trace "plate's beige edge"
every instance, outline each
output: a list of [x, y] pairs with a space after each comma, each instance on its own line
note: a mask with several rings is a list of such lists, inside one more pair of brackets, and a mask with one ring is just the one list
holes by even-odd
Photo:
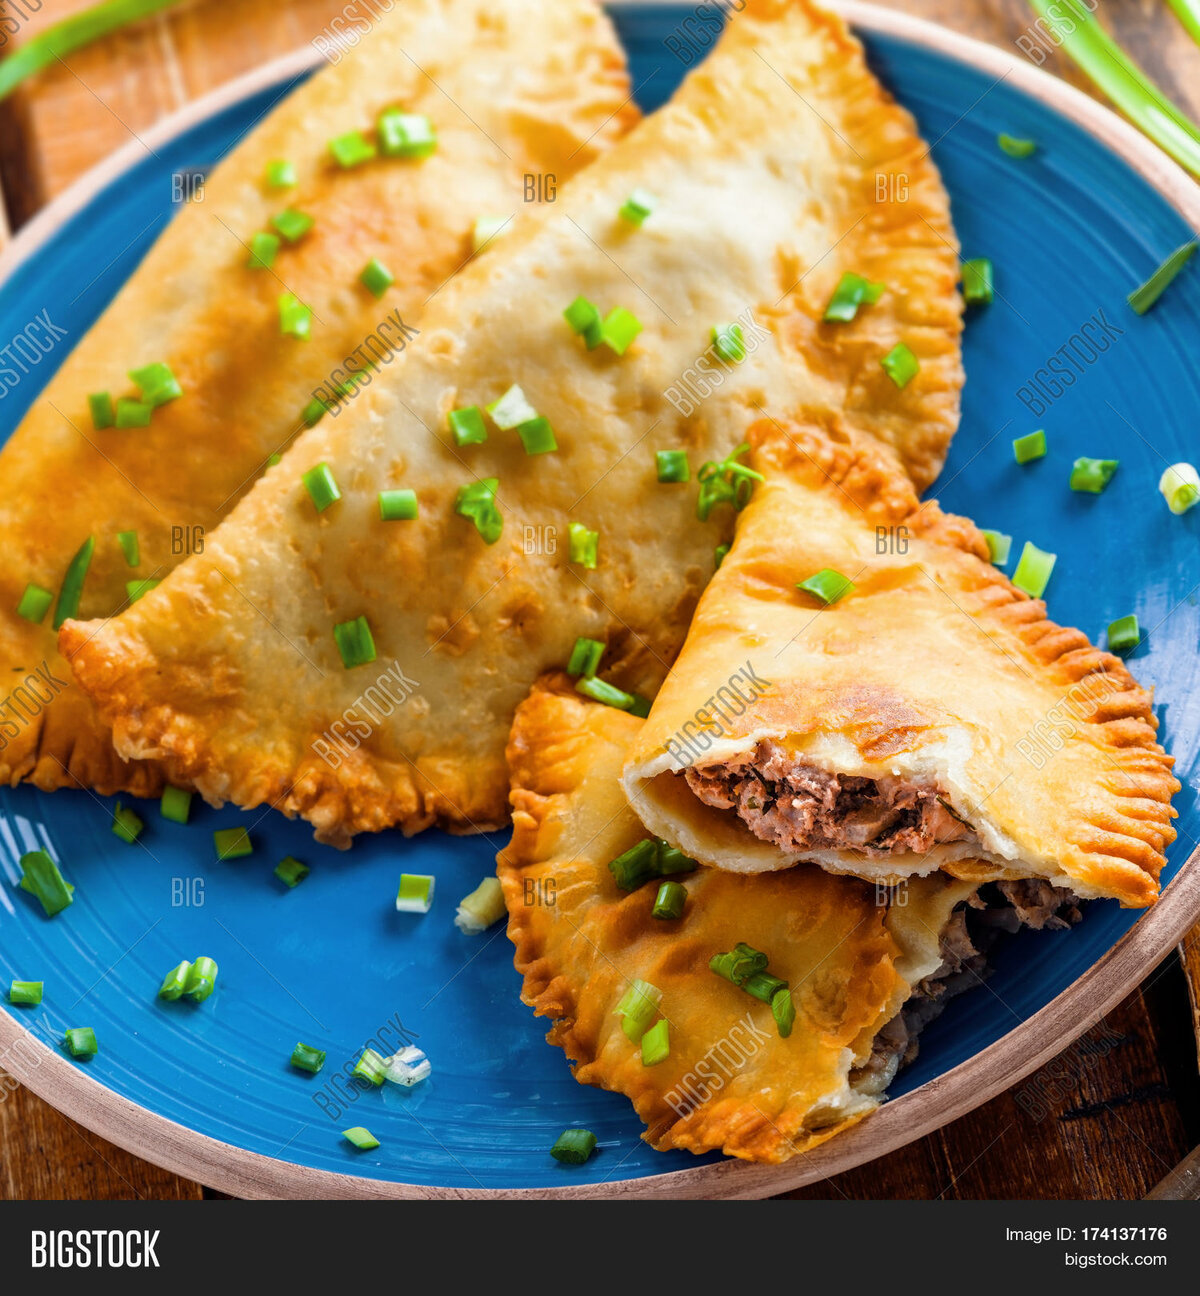
[[[891, 1103], [836, 1139], [781, 1166], [754, 1165], [733, 1160], [637, 1179], [550, 1189], [504, 1190], [431, 1188], [318, 1170], [251, 1152], [206, 1136], [146, 1110], [99, 1084], [77, 1065], [29, 1033], [9, 1012], [0, 1012], [0, 1062], [22, 1084], [97, 1135], [172, 1172], [236, 1196], [250, 1198], [400, 1199], [539, 1198], [759, 1198], [812, 1183], [881, 1156], [969, 1112], [1037, 1069], [1111, 1010], [1200, 918], [1199, 848], [1152, 908], [1115, 946], [1055, 1000], [1000, 1040], [958, 1067]], [[1200, 187], [1128, 123], [1080, 91], [1000, 49], [910, 16], [852, 0], [835, 5], [855, 26], [948, 54], [1016, 87], [1068, 117], [1110, 147], [1172, 203], [1194, 229], [1200, 230]], [[320, 61], [315, 51], [308, 48], [270, 63], [185, 107], [87, 173], [23, 228], [0, 256], [0, 285], [68, 219], [154, 147], [232, 103], [297, 74]]]

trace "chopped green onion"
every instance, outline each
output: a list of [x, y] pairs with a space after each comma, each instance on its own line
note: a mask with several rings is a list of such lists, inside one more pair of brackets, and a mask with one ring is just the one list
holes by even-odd
[[126, 582], [126, 592], [129, 602], [135, 602], [148, 592], [155, 588], [162, 582], [157, 579], [147, 578]]
[[495, 501], [495, 492], [498, 485], [498, 478], [488, 478], [460, 487], [456, 495], [455, 510], [458, 514], [471, 519], [485, 543], [494, 544], [502, 534], [503, 520]]
[[730, 545], [726, 543], [716, 546], [714, 550], [714, 569], [719, 569], [730, 550]]
[[897, 388], [903, 389], [919, 371], [920, 367], [916, 356], [905, 343], [899, 342], [880, 361], [881, 366]]
[[550, 1155], [562, 1163], [572, 1165], [583, 1165], [590, 1157], [597, 1143], [596, 1135], [589, 1130], [577, 1128], [564, 1130], [550, 1150]]
[[553, 429], [548, 419], [541, 415], [517, 426], [517, 431], [526, 454], [533, 455], [556, 451], [558, 448]]
[[657, 478], [660, 483], [684, 483], [690, 481], [690, 467], [686, 450], [678, 449], [656, 450], [656, 464]]
[[590, 351], [599, 345], [603, 339], [601, 318], [598, 308], [587, 298], [579, 295], [562, 313], [573, 331], [584, 338]]
[[36, 624], [41, 623], [54, 598], [53, 592], [31, 582], [26, 585], [16, 610], [20, 617]]
[[789, 1037], [792, 1031], [795, 1019], [795, 1009], [790, 989], [785, 986], [774, 995], [770, 1002], [772, 1014], [776, 1023], [779, 1036], [783, 1038]]
[[160, 812], [165, 819], [182, 824], [187, 824], [190, 814], [190, 808], [194, 792], [169, 785], [164, 788], [160, 802]]
[[746, 351], [743, 333], [740, 325], [733, 323], [714, 325], [711, 330], [712, 347], [717, 357], [728, 363], [740, 363], [745, 357]]
[[311, 334], [312, 310], [291, 292], [285, 291], [278, 297], [279, 325], [281, 334], [290, 335], [302, 340], [307, 340]]
[[420, 875], [403, 873], [400, 879], [395, 902], [395, 907], [398, 912], [427, 913], [430, 909], [433, 901], [435, 888], [435, 878], [430, 875]]
[[848, 322], [855, 319], [860, 304], [873, 304], [878, 300], [885, 288], [884, 284], [871, 281], [853, 272], [844, 272], [825, 310], [823, 318], [827, 322]]
[[297, 1069], [314, 1074], [320, 1072], [326, 1061], [327, 1052], [297, 1041], [289, 1060], [291, 1065]]
[[315, 222], [312, 216], [292, 208], [287, 208], [272, 217], [269, 224], [290, 244], [295, 244], [311, 230]]
[[600, 326], [601, 341], [619, 356], [623, 356], [629, 347], [643, 329], [642, 323], [626, 307], [613, 307], [604, 318]]
[[456, 927], [466, 935], [478, 935], [501, 919], [507, 914], [501, 883], [496, 876], [488, 876], [483, 879], [477, 888], [459, 902], [454, 922]]
[[600, 641], [584, 637], [577, 637], [567, 665], [567, 673], [574, 677], [580, 676], [589, 677], [595, 675], [606, 646]]
[[1006, 565], [1009, 559], [1011, 549], [1012, 537], [994, 530], [982, 530], [981, 532], [987, 544], [991, 561], [994, 565], [1001, 566]]
[[86, 576], [95, 547], [94, 537], [89, 537], [70, 560], [57, 600], [52, 623], [55, 630], [59, 630], [65, 621], [76, 616]]
[[651, 983], [635, 979], [616, 1006], [615, 1013], [622, 1018], [622, 1030], [632, 1042], [639, 1042], [655, 1015], [664, 993]]
[[634, 696], [594, 676], [580, 678], [575, 685], [576, 691], [592, 700], [606, 704], [620, 710], [631, 711], [637, 701]]
[[482, 216], [475, 221], [472, 234], [472, 242], [473, 252], [478, 253], [489, 243], [494, 239], [501, 236], [512, 217], [508, 216]]
[[65, 1046], [72, 1056], [78, 1059], [86, 1059], [96, 1056], [98, 1052], [98, 1043], [93, 1029], [89, 1027], [66, 1029], [64, 1040]]
[[115, 416], [113, 400], [109, 391], [90, 394], [87, 399], [93, 428], [98, 431], [113, 427]]
[[281, 454], [277, 452], [272, 452], [268, 457], [266, 463], [267, 467], [272, 467], [278, 464], [281, 460]]
[[[306, 427], [312, 427], [319, 423], [330, 408], [322, 397], [314, 397], [304, 408], [301, 413], [301, 418]], [[278, 456], [275, 457], [278, 462]]]
[[581, 523], [571, 522], [568, 527], [569, 539], [569, 562], [581, 565], [590, 570], [595, 569], [598, 563], [598, 552], [599, 532], [591, 530]]
[[291, 856], [285, 856], [273, 870], [274, 876], [290, 888], [294, 888], [301, 882], [310, 875], [311, 870], [308, 866]]
[[112, 832], [128, 844], [135, 844], [144, 827], [144, 822], [132, 809], [123, 806], [118, 800], [113, 811], [111, 827]]
[[254, 848], [247, 829], [243, 827], [233, 827], [214, 831], [213, 838], [218, 861], [251, 855]]
[[1044, 592], [1056, 563], [1056, 555], [1042, 550], [1027, 541], [1012, 577], [1013, 585], [1035, 598], [1040, 598]]
[[671, 875], [696, 871], [699, 866], [695, 860], [687, 856], [679, 849], [670, 845], [663, 839], [658, 839], [659, 851], [658, 855], [657, 870], [660, 875]]
[[218, 965], [214, 960], [206, 956], [199, 956], [191, 965], [186, 978], [184, 995], [191, 1000], [198, 1003], [206, 1000], [214, 991], [218, 974]]
[[1182, 514], [1195, 505], [1200, 498], [1200, 475], [1195, 467], [1189, 463], [1181, 462], [1168, 467], [1162, 474], [1158, 487], [1173, 514]]
[[363, 1151], [377, 1149], [381, 1143], [365, 1127], [357, 1126], [342, 1131], [342, 1136], [356, 1148]]
[[117, 533], [116, 538], [124, 556], [128, 566], [135, 567], [139, 565], [140, 559], [140, 549], [137, 531], [123, 531]]
[[1098, 494], [1103, 491], [1118, 468], [1119, 461], [1079, 457], [1074, 462], [1069, 480], [1070, 490]]
[[710, 959], [709, 966], [710, 970], [735, 985], [741, 987], [754, 975], [764, 972], [768, 963], [768, 956], [743, 942], [739, 942], [734, 950], [716, 954]]
[[680, 883], [668, 880], [660, 883], [652, 909], [652, 916], [657, 919], [672, 920], [680, 918], [684, 910], [687, 897], [686, 888]]
[[712, 509], [719, 504], [728, 503], [738, 512], [748, 504], [756, 483], [765, 480], [761, 474], [738, 461], [739, 457], [749, 451], [749, 445], [743, 442], [721, 462], [708, 461], [701, 465], [697, 475], [700, 486], [697, 499], [697, 519], [707, 521]]
[[652, 878], [659, 876], [658, 858], [659, 850], [657, 839], [644, 838], [609, 862], [608, 867], [618, 888], [625, 891], [636, 890]]
[[394, 282], [395, 278], [391, 271], [377, 258], [372, 258], [366, 265], [360, 273], [359, 280], [377, 299], [382, 297], [386, 291]]
[[378, 497], [381, 521], [412, 520], [418, 517], [419, 508], [416, 492], [411, 489], [396, 489], [380, 492]]
[[317, 511], [322, 512], [333, 504], [341, 499], [341, 494], [329, 465], [322, 461], [302, 474], [301, 480]]
[[1143, 315], [1155, 304], [1161, 295], [1195, 253], [1198, 241], [1193, 240], [1175, 250], [1155, 271], [1148, 280], [1128, 295], [1127, 301], [1136, 313]]
[[8, 994], [9, 1002], [14, 1005], [27, 1006], [35, 1006], [43, 1001], [44, 983], [40, 981], [30, 981], [12, 980]]
[[115, 425], [116, 429], [125, 429], [150, 426], [153, 407], [147, 403], [128, 397], [121, 397], [116, 402]]
[[436, 131], [427, 116], [404, 113], [396, 109], [389, 109], [381, 113], [377, 122], [377, 132], [380, 151], [384, 156], [416, 159], [425, 158], [433, 154], [437, 147]]
[[1032, 156], [1037, 150], [1038, 144], [1033, 139], [1015, 137], [1002, 132], [996, 138], [999, 148], [1010, 157], [1022, 159]]
[[487, 411], [498, 428], [507, 430], [517, 427], [538, 417], [538, 412], [529, 402], [520, 386], [513, 384], [497, 400], [486, 406]]
[[1017, 464], [1024, 464], [1044, 457], [1047, 452], [1047, 440], [1044, 428], [1014, 439], [1012, 443], [1014, 457]]
[[169, 972], [163, 980], [157, 993], [157, 997], [164, 1000], [173, 1002], [179, 1000], [185, 992], [192, 965], [190, 961], [184, 960]]
[[762, 1002], [770, 1004], [777, 993], [787, 988], [787, 983], [781, 979], [766, 972], [758, 972], [747, 978], [742, 986], [743, 990]]
[[372, 160], [376, 155], [376, 148], [361, 131], [353, 130], [329, 140], [329, 152], [340, 167], [347, 169], [353, 168]]
[[461, 446], [486, 443], [487, 435], [482, 413], [477, 405], [452, 409], [448, 415], [448, 424], [454, 436], [456, 445]]
[[376, 1051], [370, 1048], [365, 1048], [353, 1069], [352, 1075], [367, 1084], [376, 1087], [381, 1086], [385, 1078], [386, 1068], [385, 1059]]
[[830, 606], [855, 589], [853, 582], [848, 578], [834, 570], [826, 568], [795, 584], [797, 589], [809, 594], [826, 606]]
[[669, 1055], [669, 1024], [665, 1016], [641, 1036], [642, 1066], [649, 1067], [662, 1063]]
[[246, 263], [247, 267], [251, 269], [270, 269], [273, 265], [281, 244], [280, 238], [276, 235], [260, 231], [253, 235], [250, 242], [250, 254]]
[[1123, 653], [1131, 651], [1138, 646], [1141, 640], [1140, 625], [1136, 614], [1128, 614], [1115, 620], [1108, 626], [1106, 638], [1109, 651], [1116, 653]]
[[297, 184], [297, 175], [294, 163], [281, 159], [268, 161], [265, 172], [265, 182], [268, 188], [275, 189], [283, 189], [293, 187]]
[[657, 202], [656, 197], [641, 187], [634, 189], [618, 210], [618, 217], [630, 224], [640, 227], [648, 217], [655, 209]]
[[73, 903], [74, 886], [65, 881], [57, 865], [45, 850], [37, 850], [21, 855], [20, 866], [23, 874], [20, 886], [39, 900], [47, 917], [53, 917]]
[[411, 1088], [428, 1078], [431, 1073], [431, 1064], [423, 1051], [415, 1046], [410, 1045], [402, 1048], [391, 1057], [385, 1060], [386, 1068], [384, 1079], [405, 1088]]
[[994, 296], [994, 270], [992, 260], [985, 258], [975, 258], [962, 263], [961, 273], [964, 302], [968, 305], [976, 305], [991, 304]]
[[354, 619], [336, 624], [333, 629], [334, 638], [345, 669], [351, 669], [376, 661], [377, 653], [372, 634], [365, 614]]
[[640, 718], [647, 718], [650, 712], [652, 705], [651, 700], [635, 692], [630, 694], [632, 701], [630, 706], [628, 707], [629, 713]]
[[169, 366], [162, 362], [155, 362], [146, 366], [129, 372], [128, 376], [138, 388], [143, 400], [152, 407], [158, 407], [183, 395], [182, 388]]

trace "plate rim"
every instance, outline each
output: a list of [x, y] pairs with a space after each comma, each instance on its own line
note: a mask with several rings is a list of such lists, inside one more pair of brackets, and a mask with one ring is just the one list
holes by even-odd
[[[775, 1167], [734, 1160], [595, 1184], [516, 1189], [474, 1189], [415, 1185], [314, 1168], [242, 1149], [155, 1113], [100, 1083], [30, 1032], [9, 1011], [0, 1011], [0, 1055], [16, 1080], [92, 1133], [173, 1173], [242, 1198], [435, 1199], [759, 1198], [801, 1187], [872, 1161], [957, 1119], [1023, 1079], [1070, 1044], [1113, 1008], [1200, 918], [1200, 846], [1183, 864], [1156, 904], [1100, 958], [1046, 1006], [981, 1052], [876, 1111], [866, 1120], [817, 1149]], [[1123, 159], [1195, 229], [1200, 232], [1200, 186], [1139, 131], [1082, 91], [1005, 50], [924, 19], [859, 0], [835, 0], [829, 5], [864, 33], [884, 35], [943, 55], [1012, 85], [1073, 122]], [[0, 291], [60, 227], [155, 148], [236, 103], [320, 65], [321, 52], [305, 46], [234, 79], [168, 116], [91, 168], [30, 220], [0, 254]], [[639, 8], [638, 0], [615, 0], [607, 8]], [[7, 1057], [21, 1043], [27, 1057]], [[693, 0], [659, 0], [687, 6]]]

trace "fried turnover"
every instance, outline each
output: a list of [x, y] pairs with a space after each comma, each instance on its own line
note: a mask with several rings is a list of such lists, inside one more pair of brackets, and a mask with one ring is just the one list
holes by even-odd
[[[944, 876], [915, 882], [903, 907], [876, 905], [874, 886], [810, 868], [746, 877], [708, 868], [675, 876], [689, 892], [683, 916], [671, 922], [651, 917], [655, 884], [627, 893], [618, 889], [607, 863], [647, 835], [619, 788], [619, 770], [642, 721], [569, 693], [570, 683], [562, 678], [539, 685], [517, 711], [508, 749], [512, 780], [513, 840], [498, 860], [524, 1002], [554, 1022], [547, 1039], [564, 1049], [578, 1081], [625, 1093], [648, 1128], [644, 1137], [657, 1149], [715, 1150], [748, 1160], [777, 1163], [817, 1146], [876, 1107], [896, 1065], [878, 1071], [869, 1065], [877, 1038], [897, 1017], [916, 984], [936, 973], [942, 962], [940, 937], [955, 910], [975, 888]], [[769, 1007], [709, 970], [708, 959], [740, 942], [768, 954], [770, 972], [789, 984], [797, 1016], [790, 1035], [781, 1039]], [[636, 978], [662, 990], [661, 1013], [669, 1021], [670, 1056], [656, 1066], [643, 1066], [640, 1045], [626, 1036], [616, 1007]]]
[[[110, 735], [56, 651], [51, 612], [35, 625], [15, 614], [27, 581], [56, 592], [73, 555], [90, 535], [96, 544], [79, 604], [82, 617], [102, 617], [128, 606], [127, 581], [161, 578], [194, 548], [303, 426], [302, 412], [318, 391], [331, 401], [334, 382], [379, 380], [362, 365], [405, 346], [426, 302], [471, 255], [473, 223], [480, 215], [521, 218], [526, 174], [568, 176], [622, 135], [635, 119], [622, 53], [607, 19], [587, 0], [410, 0], [379, 20], [357, 47], [284, 100], [211, 174], [201, 202], [186, 205], [32, 408], [0, 456], [7, 488], [0, 502], [0, 534], [8, 559], [0, 576], [0, 656], [8, 690], [26, 680], [46, 707], [28, 723], [5, 720], [0, 737], [0, 780], [29, 780], [46, 790], [79, 783], [100, 790], [154, 794], [162, 780], [159, 767], [116, 755]], [[371, 131], [380, 112], [392, 106], [429, 117], [438, 135], [437, 153], [420, 162], [385, 158], [344, 170], [331, 157], [329, 141], [350, 131]], [[89, 393], [137, 394], [126, 371], [166, 361], [184, 395], [156, 409], [148, 427], [95, 430], [87, 406]], [[249, 241], [288, 207], [313, 218], [312, 229], [293, 246], [282, 244], [270, 269], [248, 269]], [[278, 298], [293, 291], [313, 312], [311, 341], [281, 335]], [[372, 257], [390, 269], [396, 280], [378, 300], [358, 279]], [[269, 161], [291, 162], [296, 184], [272, 189], [263, 178]], [[136, 531], [141, 561], [131, 568], [115, 536]], [[350, 416], [337, 405], [326, 423], [346, 423]]]
[[[354, 833], [399, 824], [409, 833], [437, 823], [462, 832], [497, 824], [508, 816], [504, 747], [513, 711], [541, 670], [565, 663], [577, 636], [605, 639], [625, 685], [652, 693], [678, 648], [733, 512], [724, 505], [699, 523], [695, 487], [657, 483], [654, 450], [685, 447], [696, 466], [729, 455], [764, 404], [777, 411], [803, 405], [870, 434], [922, 486], [936, 474], [957, 419], [961, 373], [956, 253], [945, 193], [910, 118], [880, 88], [841, 20], [799, 0], [752, 0], [671, 103], [564, 188], [525, 230], [500, 243], [436, 297], [417, 341], [343, 417], [307, 432], [193, 558], [119, 619], [67, 624], [61, 641], [79, 680], [98, 703], [124, 757], [159, 758], [213, 801], [273, 805], [311, 820], [320, 839], [345, 845]], [[553, 428], [557, 451], [527, 455], [515, 430], [488, 425], [486, 444], [457, 445], [447, 426], [451, 409], [491, 404], [515, 384]], [[604, 345], [589, 351], [562, 316], [576, 298], [635, 313], [644, 329], [624, 355]], [[822, 312], [845, 269], [888, 283], [881, 299], [852, 324], [825, 325]], [[455, 507], [458, 490], [492, 480], [502, 532], [491, 544]], [[344, 669], [332, 630], [365, 616], [377, 656], [372, 668]], [[361, 698], [390, 671], [415, 682], [402, 707], [372, 717]], [[342, 499], [318, 515], [300, 480], [304, 471], [328, 463]], [[415, 489], [421, 514], [414, 522], [380, 524], [378, 492]], [[920, 374], [899, 391], [878, 360], [902, 339], [920, 359]], [[710, 345], [713, 328], [737, 321], [743, 329], [744, 358], [721, 362]], [[570, 561], [569, 523], [599, 534], [598, 565]], [[653, 211], [639, 228], [618, 213], [637, 189], [653, 194]], [[907, 175], [907, 202], [876, 179]], [[338, 736], [355, 717], [362, 723], [351, 744]]]
[[[740, 519], [736, 543], [702, 598], [688, 640], [629, 755], [622, 780], [648, 828], [703, 862], [737, 872], [777, 871], [808, 860], [832, 871], [888, 881], [943, 869], [974, 880], [1040, 878], [1083, 897], [1115, 897], [1126, 907], [1152, 903], [1172, 830], [1173, 761], [1157, 743], [1151, 694], [1138, 685], [1121, 659], [1093, 646], [1082, 632], [1049, 621], [1044, 603], [1021, 593], [989, 560], [988, 547], [974, 524], [925, 503], [869, 443], [839, 440], [826, 425], [764, 421], [752, 432], [753, 461], [767, 477]], [[826, 568], [851, 579], [854, 588], [826, 608], [796, 585]], [[905, 539], [879, 553], [878, 535]]]

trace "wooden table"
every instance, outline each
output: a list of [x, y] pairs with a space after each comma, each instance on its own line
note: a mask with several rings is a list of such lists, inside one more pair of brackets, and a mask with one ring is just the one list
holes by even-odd
[[[1144, 1194], [1200, 1140], [1200, 1080], [1184, 964], [1174, 955], [1095, 1029], [1028, 1081], [943, 1130], [882, 1159], [790, 1196], [833, 1198], [1135, 1198]], [[308, 42], [342, 9], [345, 0], [220, 0], [200, 0], [78, 53], [0, 104], [0, 178], [10, 227], [17, 228], [85, 170], [165, 115], [230, 78]], [[198, 1198], [213, 1194], [105, 1143], [21, 1088], [0, 1103], [0, 1198]], [[1100, 11], [1119, 38], [1175, 101], [1200, 120], [1200, 54], [1162, 0], [1102, 0]], [[881, 0], [885, 4], [1009, 47], [1034, 19], [1024, 0]], [[22, 37], [83, 6], [89, 0], [47, 0], [22, 28]], [[1043, 66], [1089, 90], [1073, 66], [1054, 55]], [[1184, 954], [1193, 971], [1200, 967], [1200, 936], [1193, 932]]]

